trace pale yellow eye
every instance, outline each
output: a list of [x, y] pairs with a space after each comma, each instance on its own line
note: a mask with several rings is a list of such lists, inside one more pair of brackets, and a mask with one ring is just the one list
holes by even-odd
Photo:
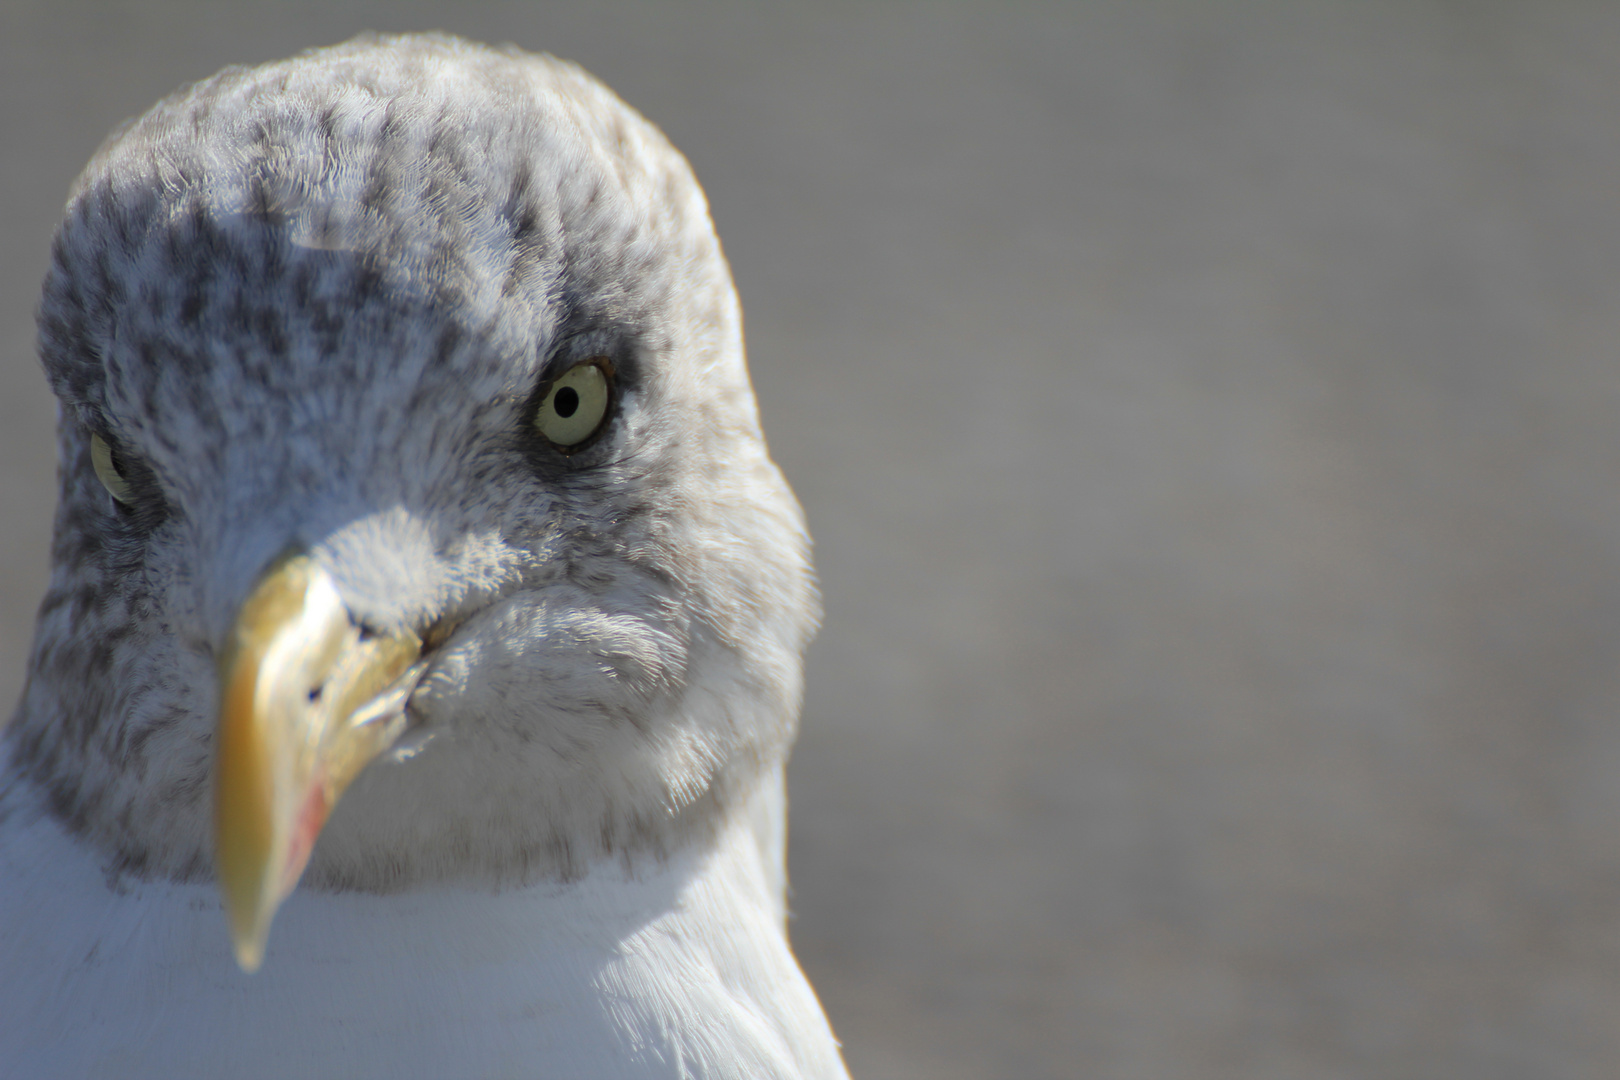
[[604, 359], [599, 358], [577, 364], [556, 379], [549, 388], [535, 416], [534, 424], [540, 434], [562, 450], [581, 445], [599, 430], [607, 417], [611, 401], [610, 369]]
[[111, 448], [107, 441], [99, 435], [92, 433], [90, 437], [90, 449], [91, 459], [96, 475], [111, 496], [120, 503], [128, 506], [134, 504], [134, 490], [128, 479], [123, 475], [115, 461]]

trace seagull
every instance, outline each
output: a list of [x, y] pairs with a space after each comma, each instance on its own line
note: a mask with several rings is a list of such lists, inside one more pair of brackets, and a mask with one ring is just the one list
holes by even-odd
[[766, 449], [745, 364], [740, 305], [702, 193], [687, 163], [658, 130], [574, 64], [443, 35], [370, 36], [258, 68], [229, 68], [166, 99], [110, 136], [76, 183], [57, 233], [39, 312], [39, 353], [59, 406], [59, 482], [50, 585], [40, 609], [23, 698], [0, 743], [0, 1074], [19, 1077], [846, 1078], [825, 1013], [792, 954], [785, 928], [785, 763], [798, 723], [804, 649], [820, 616], [801, 509]]

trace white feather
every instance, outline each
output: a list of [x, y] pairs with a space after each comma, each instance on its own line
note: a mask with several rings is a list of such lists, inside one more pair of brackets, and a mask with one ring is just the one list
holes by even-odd
[[[710, 851], [680, 855], [656, 871], [632, 875], [616, 862], [599, 863], [583, 880], [495, 891], [440, 885], [395, 896], [295, 892], [278, 915], [271, 954], [260, 972], [246, 976], [235, 966], [213, 886], [134, 881], [111, 888], [94, 856], [45, 814], [19, 811], [0, 833], [0, 951], [8, 993], [0, 1004], [0, 1075], [33, 1078], [327, 1076], [391, 1078], [504, 1077], [592, 1078], [813, 1078], [846, 1076], [819, 1005], [786, 945], [774, 875], [752, 818], [739, 819]], [[782, 788], [772, 783], [759, 797], [758, 816], [777, 813]]]

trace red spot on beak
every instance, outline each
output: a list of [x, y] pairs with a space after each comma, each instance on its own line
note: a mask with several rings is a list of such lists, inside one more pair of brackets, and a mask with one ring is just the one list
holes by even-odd
[[288, 856], [280, 890], [284, 896], [291, 892], [305, 869], [316, 839], [323, 827], [330, 810], [326, 792], [325, 775], [317, 774], [300, 811], [289, 840]]

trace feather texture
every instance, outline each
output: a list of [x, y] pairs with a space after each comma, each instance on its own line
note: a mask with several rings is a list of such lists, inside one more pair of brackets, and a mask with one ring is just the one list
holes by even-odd
[[[364, 39], [258, 69], [230, 69], [176, 94], [111, 137], [77, 183], [59, 232], [40, 310], [40, 354], [62, 408], [60, 490], [50, 589], [41, 608], [26, 693], [5, 736], [0, 821], [0, 1058], [32, 1075], [843, 1076], [835, 1043], [784, 936], [783, 767], [797, 723], [803, 650], [819, 617], [800, 508], [767, 453], [745, 367], [738, 302], [701, 193], [684, 160], [653, 127], [572, 64], [431, 35]], [[258, 576], [288, 549], [308, 552], [363, 633], [411, 633], [431, 642], [402, 691], [417, 753], [371, 764], [337, 805], [276, 928], [260, 975], [235, 971], [214, 892], [210, 799], [223, 644]], [[613, 399], [600, 433], [576, 448], [554, 447], [532, 425], [546, 386], [582, 361], [611, 373]]]

